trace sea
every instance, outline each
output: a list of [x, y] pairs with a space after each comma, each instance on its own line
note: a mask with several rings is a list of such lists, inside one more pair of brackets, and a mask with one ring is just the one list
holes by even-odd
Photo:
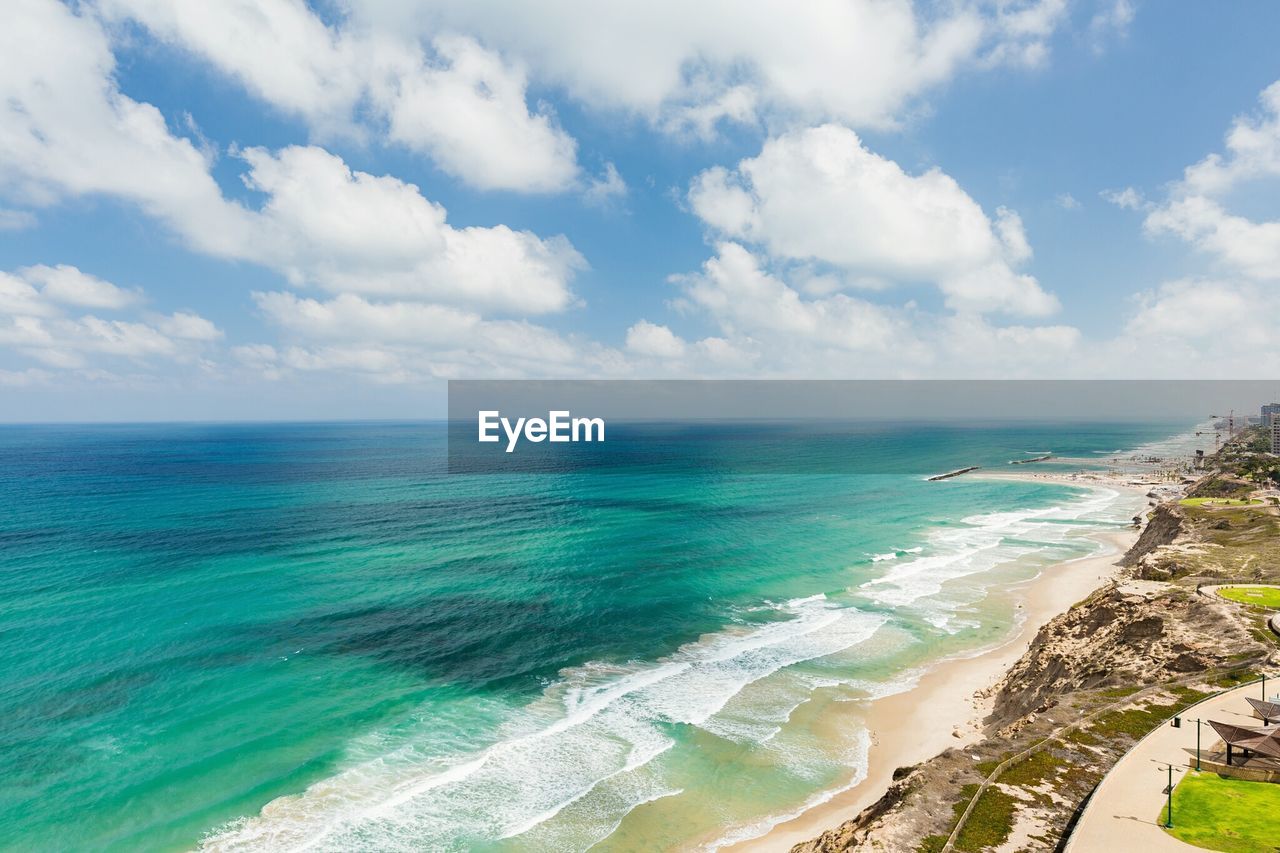
[[778, 424], [709, 424], [667, 437], [660, 466], [610, 466], [534, 473], [449, 473], [444, 423], [0, 425], [0, 849], [48, 851], [291, 850], [567, 851], [712, 850], [753, 836], [857, 783], [867, 772], [867, 702], [908, 688], [938, 660], [999, 645], [1018, 627], [1017, 588], [1056, 564], [1103, 548], [1090, 534], [1127, 525], [1146, 500], [1131, 492], [967, 475], [937, 482], [927, 477], [971, 464], [1006, 472], [1010, 462], [1052, 453], [1035, 471], [1104, 468], [1132, 455], [1185, 452], [1191, 423], [859, 423], [854, 429], [789, 427], [784, 441], [812, 463], [792, 472], [758, 465], [778, 437]]

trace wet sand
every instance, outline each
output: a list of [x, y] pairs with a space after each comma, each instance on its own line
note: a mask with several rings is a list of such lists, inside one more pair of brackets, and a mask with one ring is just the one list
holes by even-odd
[[[1104, 552], [1050, 566], [1035, 578], [1010, 590], [1023, 615], [1021, 625], [999, 646], [965, 657], [943, 659], [921, 676], [915, 686], [899, 694], [869, 701], [864, 719], [872, 737], [866, 778], [851, 788], [777, 826], [762, 836], [721, 849], [737, 851], [784, 851], [856, 816], [887, 792], [894, 769], [922, 762], [949, 748], [961, 747], [981, 740], [981, 721], [991, 712], [992, 698], [983, 696], [1025, 652], [1042, 626], [1105, 584], [1119, 571], [1114, 563], [1137, 539], [1139, 530], [1123, 529], [1093, 533], [1090, 537], [1107, 545]], [[1012, 472], [983, 475], [1057, 482], [1071, 486], [1096, 487], [1142, 493], [1148, 488], [1104, 477], [1087, 479], [1048, 473]]]

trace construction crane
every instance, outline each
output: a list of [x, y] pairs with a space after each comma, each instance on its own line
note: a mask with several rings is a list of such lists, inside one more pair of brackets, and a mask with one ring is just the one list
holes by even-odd
[[1228, 431], [1229, 439], [1234, 438], [1234, 409], [1230, 409], [1228, 416], [1216, 415], [1210, 415], [1211, 418], [1226, 418], [1228, 423]]
[[1215, 439], [1215, 451], [1218, 450], [1220, 443], [1220, 431], [1197, 431], [1194, 433], [1196, 436], [1213, 435]]

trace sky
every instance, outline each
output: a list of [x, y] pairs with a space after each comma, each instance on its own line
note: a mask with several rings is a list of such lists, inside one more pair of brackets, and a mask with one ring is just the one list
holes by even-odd
[[476, 0], [8, 0], [0, 55], [0, 421], [378, 418], [439, 416], [448, 378], [1271, 378], [1280, 376], [1280, 5], [1264, 0], [1217, 4], [1113, 0], [701, 0], [697, 3]]

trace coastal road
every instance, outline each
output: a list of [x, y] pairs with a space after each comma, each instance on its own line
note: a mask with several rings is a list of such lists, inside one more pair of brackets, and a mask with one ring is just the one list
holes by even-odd
[[[1149, 853], [1203, 850], [1174, 839], [1157, 823], [1166, 801], [1167, 766], [1173, 764], [1173, 781], [1175, 786], [1189, 768], [1196, 746], [1196, 717], [1252, 727], [1261, 723], [1252, 713], [1244, 697], [1263, 698], [1262, 687], [1255, 682], [1211, 698], [1186, 710], [1182, 716], [1182, 728], [1174, 728], [1167, 722], [1146, 736], [1114, 766], [1095, 791], [1069, 840], [1065, 853], [1100, 853], [1104, 851], [1139, 850]], [[1206, 722], [1201, 733], [1202, 747], [1206, 749], [1218, 741], [1217, 736]]]

